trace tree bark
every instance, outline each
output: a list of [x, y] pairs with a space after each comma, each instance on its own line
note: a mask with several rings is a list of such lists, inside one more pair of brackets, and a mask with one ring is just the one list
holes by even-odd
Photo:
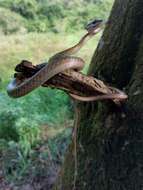
[[78, 126], [77, 137], [77, 175], [75, 179], [75, 164], [74, 143], [72, 142], [66, 155], [63, 167], [56, 184], [53, 190], [72, 190], [75, 182], [76, 190], [143, 190], [143, 52], [143, 0], [115, 0], [115, 2], [109, 19], [109, 23], [105, 30], [94, 55], [89, 70], [89, 74], [101, 79], [118, 88], [124, 89], [129, 96], [128, 102], [120, 107], [117, 107], [114, 103], [110, 101], [86, 103], [81, 103], [77, 102], [78, 117], [76, 122]]

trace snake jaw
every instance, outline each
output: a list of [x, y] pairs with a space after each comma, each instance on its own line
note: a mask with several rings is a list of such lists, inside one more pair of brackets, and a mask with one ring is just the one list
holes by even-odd
[[93, 34], [95, 34], [99, 32], [105, 24], [105, 21], [99, 19], [99, 20], [96, 19], [87, 24], [85, 28], [88, 32], [88, 33]]
[[[14, 76], [14, 78], [9, 84], [7, 88], [8, 95], [14, 98], [20, 97], [25, 95], [27, 94], [36, 88], [42, 85], [56, 75], [62, 72], [64, 72], [68, 70], [75, 70], [79, 71], [83, 69], [84, 65], [84, 61], [80, 58], [72, 56], [70, 56], [77, 52], [78, 52], [87, 40], [88, 39], [93, 35], [99, 32], [105, 24], [109, 24], [107, 22], [100, 20], [95, 20], [91, 22], [86, 26], [88, 33], [86, 33], [76, 45], [72, 47], [58, 53], [51, 57], [48, 64], [46, 63], [40, 64], [39, 67], [33, 66], [31, 62], [24, 60], [18, 65], [16, 67], [15, 71], [17, 72]], [[120, 106], [120, 102], [125, 101], [128, 97], [124, 92], [118, 89], [106, 85], [101, 81], [97, 79], [91, 80], [92, 84], [94, 80], [94, 86], [95, 94], [92, 95], [94, 96], [81, 96], [70, 93], [70, 96], [75, 99], [81, 101], [90, 101], [105, 100], [109, 99], [113, 101]], [[88, 81], [88, 85], [90, 85], [90, 80], [91, 76], [88, 76], [88, 79], [85, 80]], [[81, 77], [80, 80], [83, 80], [83, 77]]]

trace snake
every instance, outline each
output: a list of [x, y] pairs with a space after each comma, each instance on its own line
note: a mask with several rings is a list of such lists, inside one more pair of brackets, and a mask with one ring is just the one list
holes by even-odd
[[[32, 76], [28, 78], [26, 78], [22, 81], [16, 78], [13, 78], [11, 82], [8, 84], [7, 88], [7, 92], [10, 97], [16, 98], [21, 97], [29, 93], [35, 89], [42, 85], [47, 81], [56, 75], [60, 73], [70, 69], [78, 71], [82, 70], [84, 68], [85, 64], [84, 60], [81, 58], [73, 55], [79, 51], [85, 44], [86, 42], [96, 34], [100, 32], [105, 25], [106, 22], [102, 20], [97, 19], [93, 21], [92, 21], [88, 24], [86, 26], [87, 33], [83, 36], [77, 44], [63, 51], [57, 53], [50, 58], [49, 59], [48, 63], [35, 74]], [[74, 99], [81, 101], [92, 101], [108, 99], [117, 100], [121, 101], [127, 99], [127, 95], [122, 91], [112, 87], [108, 88], [110, 89], [111, 93], [98, 95], [94, 96], [85, 97], [77, 95], [70, 93], [69, 95]]]

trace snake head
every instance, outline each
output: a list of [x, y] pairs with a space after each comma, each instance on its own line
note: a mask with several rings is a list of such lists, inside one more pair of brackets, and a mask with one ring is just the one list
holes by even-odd
[[87, 24], [85, 28], [88, 32], [88, 33], [93, 34], [95, 34], [99, 32], [105, 24], [105, 21], [104, 21], [100, 19], [96, 19], [92, 21]]

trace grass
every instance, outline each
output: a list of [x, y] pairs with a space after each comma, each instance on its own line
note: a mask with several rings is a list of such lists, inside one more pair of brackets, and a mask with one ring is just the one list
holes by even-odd
[[[34, 0], [19, 1], [13, 0], [7, 0], [5, 1], [1, 1], [0, 6], [4, 7], [0, 9], [0, 42], [0, 127], [0, 165], [0, 179], [4, 178], [15, 186], [19, 183], [32, 182], [32, 184], [36, 178], [39, 186], [40, 179], [43, 183], [43, 178], [54, 178], [56, 170], [53, 166], [57, 168], [63, 160], [63, 156], [66, 150], [67, 145], [71, 138], [71, 131], [73, 124], [73, 117], [74, 113], [73, 104], [68, 96], [62, 91], [45, 88], [38, 88], [31, 93], [19, 99], [13, 99], [9, 97], [6, 92], [7, 85], [13, 76], [15, 66], [24, 59], [28, 60], [35, 64], [38, 64], [46, 61], [53, 55], [58, 52], [75, 45], [85, 33], [82, 29], [83, 26], [89, 18], [101, 18], [106, 19], [112, 6], [113, 0], [90, 2], [82, 0], [67, 1], [67, 6], [65, 8], [65, 1], [54, 1], [50, 4], [49, 0], [41, 1], [41, 5]], [[87, 71], [91, 58], [94, 52], [101, 33], [100, 33], [88, 42], [77, 55], [85, 60], [86, 63], [83, 72]], [[47, 32], [47, 33], [25, 33], [27, 31]], [[0, 182], [0, 190], [5, 188], [1, 186]], [[65, 15], [60, 15], [60, 10]], [[46, 31], [53, 31], [56, 33], [48, 32]], [[2, 34], [12, 34], [6, 36]]]
[[[22, 59], [26, 59], [31, 61], [35, 64], [42, 63], [40, 62], [48, 61], [49, 57], [55, 54], [55, 53], [65, 49], [75, 44], [85, 32], [81, 30], [81, 32], [70, 34], [52, 34], [54, 33], [41, 34], [33, 33], [22, 35], [1, 36], [0, 38], [1, 42], [0, 47], [0, 66], [1, 68], [0, 72], [0, 76], [3, 80], [4, 81], [8, 81], [9, 79], [12, 75], [14, 68], [15, 65], [19, 63]], [[84, 59], [87, 64], [87, 66], [90, 61], [90, 59], [95, 49], [95, 47], [99, 38], [99, 35], [92, 38], [87, 44], [80, 52], [78, 55]]]
[[[6, 87], [14, 72], [14, 67], [23, 59], [29, 60], [36, 64], [47, 61], [50, 56], [73, 45], [78, 42], [78, 41], [85, 32], [81, 31], [77, 33], [67, 34], [55, 34], [51, 33], [43, 34], [31, 33], [23, 35], [0, 36], [1, 43], [0, 46], [0, 76], [1, 80], [0, 87], [0, 151], [3, 156], [2, 157], [3, 169], [4, 175], [8, 181], [16, 183], [24, 179], [27, 180], [27, 173], [34, 168], [35, 176], [38, 171], [42, 174], [46, 172], [45, 167], [40, 161], [41, 165], [37, 164], [40, 160], [46, 159], [46, 165], [49, 161], [49, 149], [38, 153], [35, 151], [35, 147], [39, 146], [40, 147], [46, 146], [50, 148], [50, 156], [54, 160], [61, 162], [63, 158], [63, 153], [65, 152], [67, 143], [70, 141], [71, 132], [71, 128], [73, 124], [73, 104], [65, 93], [61, 91], [43, 88], [36, 89], [31, 93], [19, 99], [13, 99], [9, 97], [6, 92]], [[89, 41], [81, 50], [77, 55], [83, 58], [87, 64], [84, 71], [85, 73], [92, 55], [101, 34], [99, 34]], [[35, 160], [33, 163], [33, 155]], [[36, 153], [37, 158], [34, 157]]]
[[[1, 89], [1, 93], [0, 100], [1, 98], [0, 107], [2, 108], [0, 112], [9, 111], [12, 113], [14, 111], [19, 113], [17, 116], [18, 120], [28, 122], [33, 124], [34, 122], [40, 125], [47, 123], [54, 123], [55, 125], [59, 125], [64, 123], [71, 118], [70, 114], [72, 109], [72, 105], [68, 97], [65, 93], [60, 91], [43, 88], [36, 89], [36, 90], [24, 97], [17, 99], [13, 99], [8, 97], [6, 93], [6, 87], [11, 79], [14, 72], [14, 68], [22, 59], [26, 59], [31, 61], [36, 64], [43, 62], [48, 61], [49, 57], [60, 51], [65, 49], [73, 45], [78, 42], [81, 37], [86, 32], [82, 31], [81, 32], [65, 35], [67, 34], [55, 34], [51, 33], [43, 34], [32, 33], [23, 35], [1, 36], [0, 55], [0, 68], [1, 68], [0, 72], [1, 84], [0, 82]], [[86, 46], [82, 48], [80, 52], [76, 55], [82, 57], [85, 61], [86, 65], [85, 66], [84, 72], [86, 72], [89, 63], [96, 46], [98, 40], [101, 34], [99, 34], [89, 41]], [[67, 117], [64, 116], [67, 114]]]
[[[18, 118], [16, 122], [23, 122], [23, 121], [31, 123], [32, 126], [34, 122], [40, 125], [47, 123], [58, 125], [65, 123], [67, 119], [71, 118], [70, 114], [72, 109], [72, 105], [68, 97], [65, 93], [58, 90], [53, 90], [44, 88], [40, 88], [25, 96], [19, 99], [15, 99], [9, 98], [6, 92], [6, 87], [12, 77], [14, 72], [14, 68], [22, 59], [26, 59], [36, 64], [43, 62], [48, 61], [49, 57], [60, 51], [65, 49], [73, 45], [78, 42], [85, 32], [81, 30], [81, 32], [70, 34], [52, 34], [54, 33], [41, 34], [33, 33], [22, 35], [1, 36], [0, 53], [0, 76], [1, 80], [0, 87], [1, 85], [0, 99], [3, 101], [0, 101], [0, 113], [7, 112], [11, 112], [19, 113], [15, 116]], [[98, 40], [101, 34], [99, 34], [89, 41], [81, 50], [77, 55], [85, 60], [86, 65], [85, 66], [84, 72], [86, 72], [91, 58], [95, 49]], [[64, 116], [67, 114], [67, 117]]]

